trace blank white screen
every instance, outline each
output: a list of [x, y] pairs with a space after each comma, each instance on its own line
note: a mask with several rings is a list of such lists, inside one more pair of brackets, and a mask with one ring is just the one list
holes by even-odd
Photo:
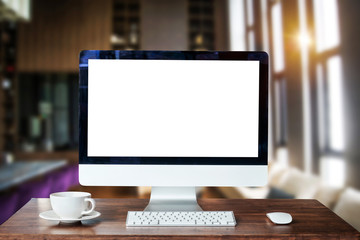
[[101, 156], [196, 157], [258, 157], [258, 122], [259, 100], [259, 61], [171, 60], [110, 60], [90, 59], [88, 73], [88, 157]]

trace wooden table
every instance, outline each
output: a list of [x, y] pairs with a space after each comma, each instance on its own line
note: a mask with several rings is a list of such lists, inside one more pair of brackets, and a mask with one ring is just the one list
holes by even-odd
[[[142, 199], [96, 199], [97, 205], [96, 209], [103, 214], [99, 218], [72, 225], [60, 224], [56, 221], [48, 221], [38, 218], [39, 213], [50, 209], [49, 199], [33, 199], [0, 227], [0, 239], [126, 239], [229, 239], [355, 239], [360, 239], [360, 233], [331, 211], [315, 200], [291, 200], [217, 199], [209, 199], [199, 200], [199, 204], [206, 210], [218, 210], [222, 211], [233, 210], [238, 224], [234, 227], [136, 227], [128, 228], [124, 225], [128, 210], [143, 210], [149, 200]], [[282, 211], [289, 212], [293, 217], [293, 222], [289, 225], [274, 225], [266, 218], [265, 212]]]

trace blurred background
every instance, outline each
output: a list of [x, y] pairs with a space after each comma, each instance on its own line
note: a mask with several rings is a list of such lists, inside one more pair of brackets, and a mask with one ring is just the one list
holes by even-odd
[[357, 25], [360, 21], [360, 1], [355, 0], [142, 0], [0, 0], [0, 218], [0, 224], [33, 197], [48, 197], [51, 192], [70, 190], [90, 191], [94, 197], [149, 197], [149, 187], [83, 187], [79, 185], [77, 172], [78, 156], [78, 55], [81, 50], [225, 50], [250, 51], [259, 50], [268, 52], [270, 57], [269, 148], [269, 185], [261, 188], [204, 188], [199, 193], [199, 197], [252, 198], [315, 198], [360, 230], [360, 145], [360, 107], [360, 69], [359, 64], [360, 44], [360, 33]]

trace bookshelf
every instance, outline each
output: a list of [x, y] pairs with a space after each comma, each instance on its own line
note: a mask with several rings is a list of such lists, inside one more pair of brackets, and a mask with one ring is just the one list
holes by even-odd
[[113, 0], [113, 30], [111, 38], [111, 45], [114, 50], [140, 50], [140, 0]]
[[215, 50], [215, 30], [214, 25], [215, 21], [214, 16], [214, 0], [188, 0], [188, 12], [189, 46], [189, 50]]
[[15, 150], [16, 134], [16, 94], [17, 90], [16, 71], [16, 42], [17, 28], [16, 23], [12, 22], [4, 21], [0, 23], [0, 80], [1, 82], [0, 89], [0, 151], [5, 155]]

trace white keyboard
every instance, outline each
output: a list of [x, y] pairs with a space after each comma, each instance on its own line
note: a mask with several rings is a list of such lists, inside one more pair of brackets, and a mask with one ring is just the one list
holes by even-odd
[[171, 211], [173, 212], [165, 211], [154, 212], [152, 211], [128, 211], [126, 223], [126, 227], [151, 227], [155, 226], [158, 227], [164, 226], [169, 227], [208, 227], [231, 226], [236, 226], [236, 221], [234, 215], [232, 211], [179, 211], [181, 212]]

